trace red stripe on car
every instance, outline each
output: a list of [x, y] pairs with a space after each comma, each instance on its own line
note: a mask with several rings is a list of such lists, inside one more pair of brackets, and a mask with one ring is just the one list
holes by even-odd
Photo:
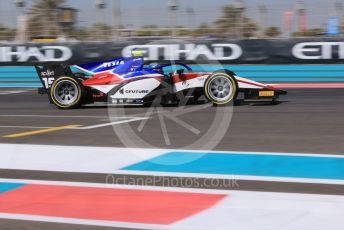
[[199, 77], [207, 75], [206, 73], [186, 73], [181, 75], [177, 74], [172, 74], [172, 78], [174, 83], [184, 82], [182, 81], [184, 81], [193, 79]]

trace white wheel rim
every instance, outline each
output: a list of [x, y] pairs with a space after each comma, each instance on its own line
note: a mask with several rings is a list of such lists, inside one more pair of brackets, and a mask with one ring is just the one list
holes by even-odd
[[208, 89], [209, 95], [214, 101], [220, 102], [229, 100], [232, 96], [233, 92], [233, 83], [228, 77], [224, 76], [217, 76], [210, 80], [210, 81], [208, 85]]
[[75, 83], [68, 80], [63, 80], [59, 82], [58, 82], [55, 87], [54, 96], [58, 103], [59, 103], [62, 105], [67, 106], [75, 103], [77, 99], [79, 94], [79, 90], [77, 85]]

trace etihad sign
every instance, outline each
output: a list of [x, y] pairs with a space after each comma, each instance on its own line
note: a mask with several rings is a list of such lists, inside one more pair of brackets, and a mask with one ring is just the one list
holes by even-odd
[[243, 52], [241, 47], [239, 45], [230, 43], [223, 43], [219, 44], [213, 44], [209, 45], [201, 44], [164, 44], [132, 45], [125, 47], [122, 51], [122, 56], [127, 56], [134, 50], [140, 50], [144, 54], [145, 60], [160, 60], [162, 56], [165, 60], [197, 60], [197, 58], [205, 58], [209, 60], [217, 60], [221, 61], [228, 60], [234, 60], [240, 58]]
[[39, 47], [29, 46], [5, 46], [0, 48], [0, 62], [27, 62], [31, 61], [38, 62], [61, 62], [68, 61], [72, 56], [72, 51], [69, 47], [63, 46], [43, 46]]
[[305, 42], [303, 43], [299, 43], [295, 45], [292, 49], [292, 52], [293, 56], [299, 59], [309, 60], [330, 59], [344, 59], [344, 42]]

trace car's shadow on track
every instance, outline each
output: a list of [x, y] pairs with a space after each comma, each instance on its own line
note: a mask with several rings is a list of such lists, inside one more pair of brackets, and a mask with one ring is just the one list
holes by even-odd
[[140, 108], [159, 107], [163, 107], [170, 108], [182, 106], [201, 105], [203, 105], [208, 103], [210, 102], [200, 101], [189, 101], [189, 102], [178, 104], [163, 104], [165, 105], [159, 104], [149, 104], [127, 105], [113, 104], [95, 105], [96, 104], [90, 105], [84, 105], [79, 108], [82, 109], [93, 109], [106, 108], [104, 109], [113, 108], [124, 108], [128, 109], [133, 108], [133, 109]]
[[233, 104], [236, 106], [274, 106], [279, 105], [283, 103], [290, 103], [290, 101], [281, 101], [277, 100], [273, 101], [250, 101], [238, 100]]
[[[144, 108], [155, 107], [168, 108], [179, 107], [177, 106], [179, 105], [148, 105], [150, 106], [144, 105], [85, 105], [87, 106], [82, 106], [77, 109], [88, 109], [86, 110], [93, 109], [101, 109], [118, 108], [131, 109]], [[233, 104], [235, 107], [240, 106], [274, 106], [286, 103], [290, 103], [290, 101], [269, 101], [263, 102], [259, 101], [255, 102], [249, 102], [242, 100], [238, 100]], [[194, 102], [190, 103], [187, 103], [179, 106], [186, 106], [198, 105], [202, 105], [209, 104], [206, 102]]]

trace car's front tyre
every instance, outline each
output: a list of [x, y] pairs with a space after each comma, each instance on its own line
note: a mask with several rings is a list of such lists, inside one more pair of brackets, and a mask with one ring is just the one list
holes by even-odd
[[204, 93], [207, 99], [215, 106], [227, 105], [231, 103], [236, 99], [238, 92], [238, 85], [233, 73], [231, 71], [225, 70], [218, 70], [220, 71], [216, 71], [209, 76], [206, 80], [204, 86]]

